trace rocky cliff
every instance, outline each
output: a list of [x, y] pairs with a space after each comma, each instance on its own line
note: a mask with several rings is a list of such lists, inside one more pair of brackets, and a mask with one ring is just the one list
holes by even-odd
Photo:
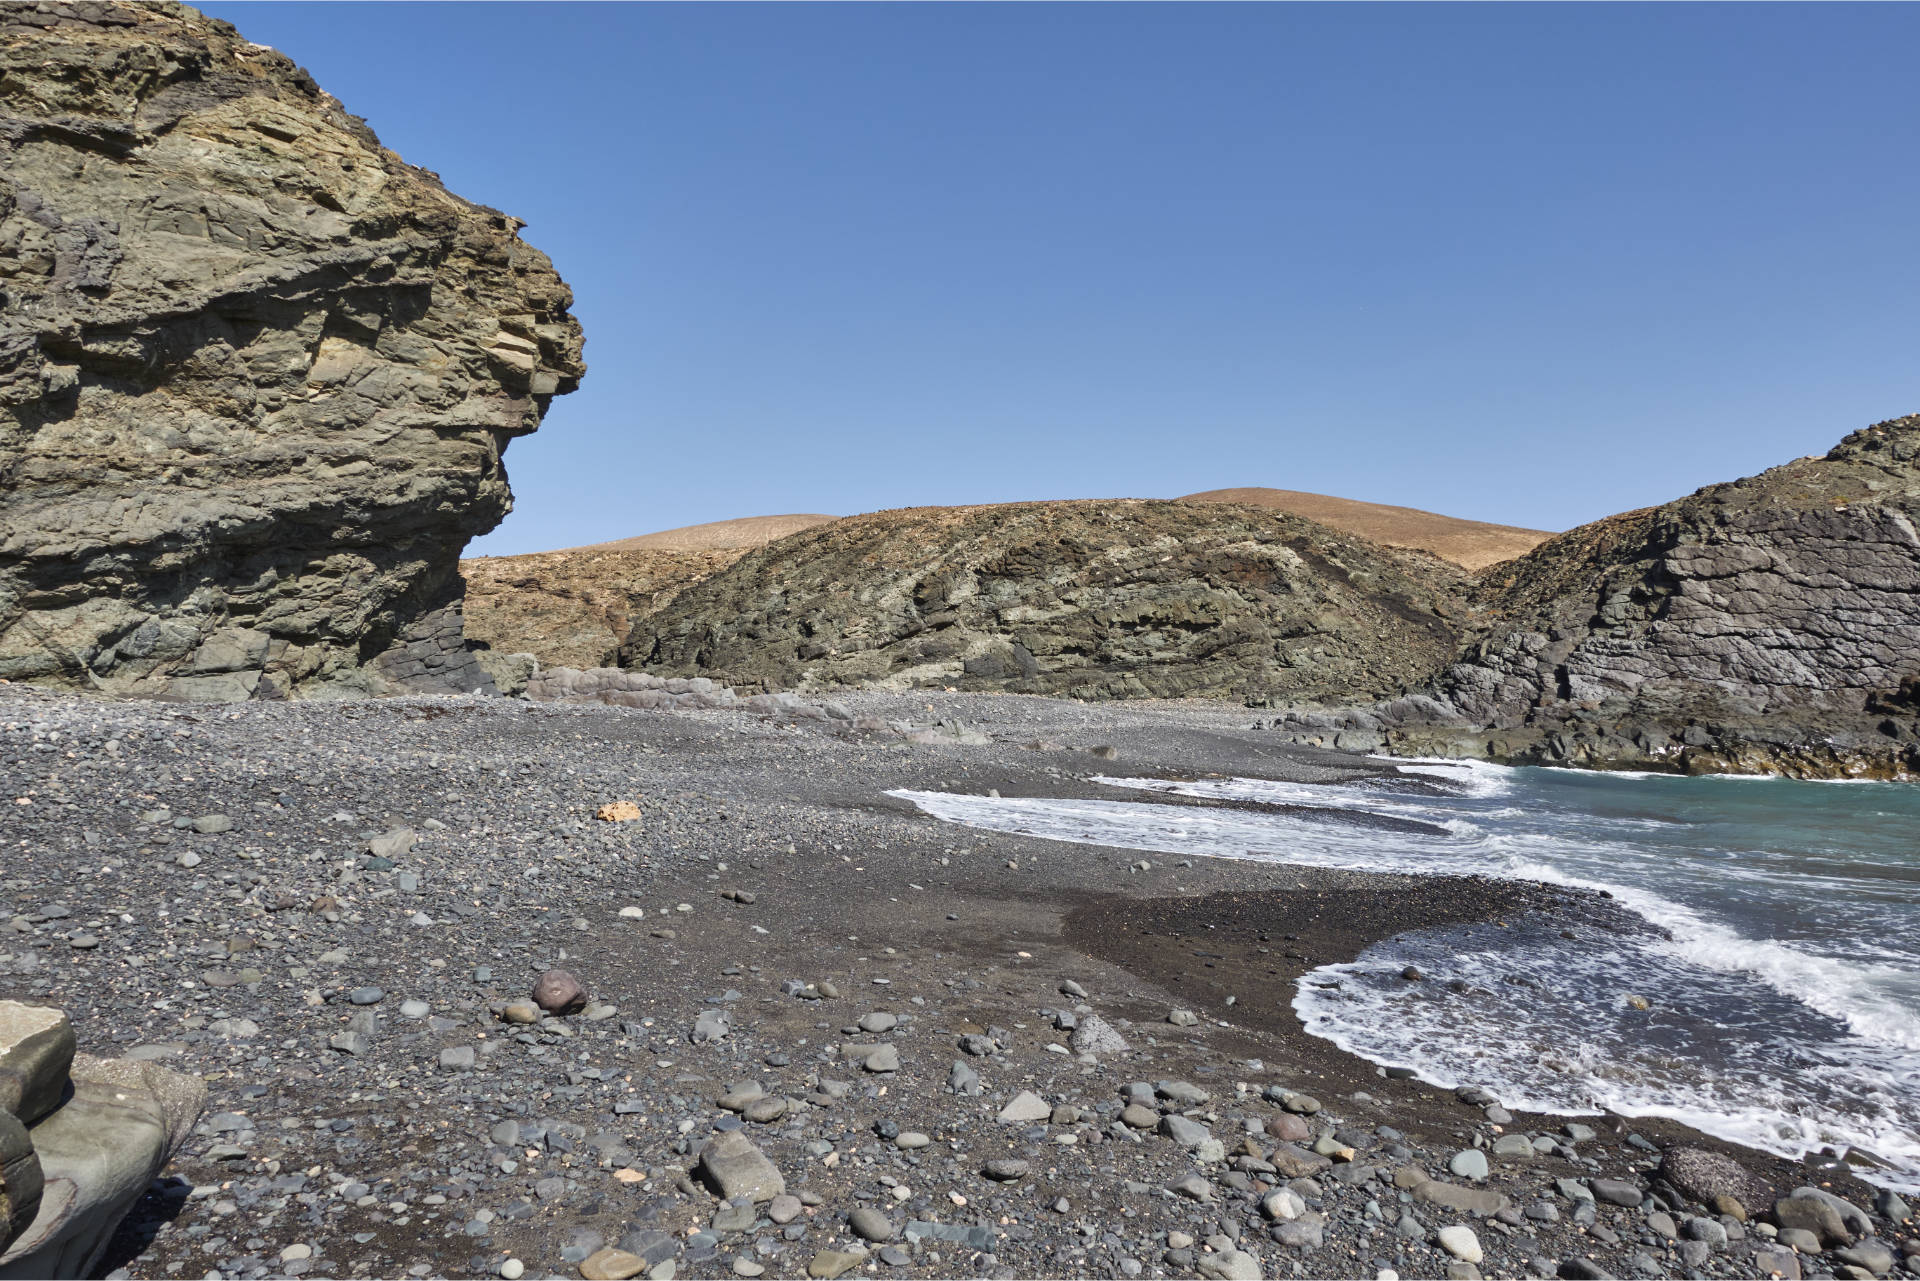
[[543, 255], [519, 240], [516, 219], [449, 194], [433, 174], [406, 164], [287, 58], [180, 4], [42, 3], [0, 6], [0, 552], [0, 676], [198, 700], [485, 685], [486, 678], [461, 632], [458, 554], [468, 539], [495, 526], [511, 506], [502, 455], [510, 439], [535, 430], [552, 397], [573, 390], [585, 369], [569, 291]]
[[1242, 506], [1139, 501], [1089, 501], [895, 511], [852, 517], [783, 538], [680, 593], [669, 605], [634, 624], [621, 663], [672, 675], [708, 675], [736, 684], [819, 689], [843, 684], [995, 690], [1088, 698], [1230, 696], [1255, 700], [1385, 698], [1427, 679], [1455, 653], [1465, 574], [1434, 557], [1391, 550], [1291, 515]]
[[1920, 415], [1855, 431], [1828, 453], [1571, 531], [1494, 570], [1477, 585], [1477, 619], [1460, 660], [1441, 675], [1427, 697], [1340, 715], [1301, 713], [1286, 723], [1297, 731], [1364, 748], [1382, 743], [1407, 751], [1475, 750], [1503, 759], [1704, 772], [1767, 771], [1813, 776], [1901, 777], [1920, 773]]

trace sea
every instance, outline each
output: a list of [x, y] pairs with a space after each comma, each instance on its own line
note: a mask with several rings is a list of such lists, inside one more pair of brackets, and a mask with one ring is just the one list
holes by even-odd
[[[1401, 776], [1325, 786], [1231, 777], [1188, 782], [1113, 777], [1097, 780], [1118, 787], [1303, 807], [1281, 811], [898, 791], [934, 817], [975, 828], [1172, 854], [1340, 869], [1513, 878], [1607, 891], [1620, 910], [1612, 927], [1569, 930], [1551, 919], [1410, 931], [1302, 976], [1290, 1001], [1307, 1031], [1382, 1066], [1404, 1067], [1440, 1087], [1484, 1086], [1511, 1108], [1570, 1115], [1666, 1116], [1719, 1137], [1795, 1158], [1828, 1149], [1852, 1153], [1863, 1178], [1906, 1192], [1920, 1191], [1920, 785], [1723, 776], [1697, 777], [1505, 767], [1479, 761], [1395, 761]], [[1410, 964], [1434, 981], [1411, 983], [1401, 973]], [[1354, 821], [1353, 814], [1412, 822]]]

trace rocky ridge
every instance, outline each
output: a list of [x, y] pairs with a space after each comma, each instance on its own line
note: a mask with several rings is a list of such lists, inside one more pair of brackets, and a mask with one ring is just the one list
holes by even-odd
[[467, 539], [496, 525], [512, 503], [501, 458], [508, 441], [536, 429], [552, 397], [573, 390], [584, 370], [570, 293], [545, 256], [518, 239], [519, 221], [448, 193], [433, 173], [407, 165], [287, 57], [181, 5], [50, 1], [0, 7], [0, 465], [9, 496], [0, 514], [0, 676], [195, 701], [490, 685], [461, 629], [458, 554]]
[[1420, 695], [1348, 712], [1297, 710], [1276, 725], [1298, 740], [1410, 753], [1483, 754], [1505, 761], [1704, 773], [1768, 772], [1810, 777], [1911, 778], [1920, 773], [1920, 416], [1910, 415], [1854, 432], [1825, 454], [1572, 530], [1480, 579], [1476, 589], [1477, 618], [1461, 655]]
[[667, 607], [637, 622], [620, 652], [621, 665], [776, 688], [821, 689], [858, 685], [996, 690], [1090, 698], [1226, 696], [1259, 700], [1383, 697], [1402, 692], [1428, 677], [1454, 653], [1467, 579], [1456, 567], [1430, 556], [1388, 549], [1294, 516], [1242, 506], [1123, 500], [904, 510], [852, 517], [788, 536], [680, 593]]

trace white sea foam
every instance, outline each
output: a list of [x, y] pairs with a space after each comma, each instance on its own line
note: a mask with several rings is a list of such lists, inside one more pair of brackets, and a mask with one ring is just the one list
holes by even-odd
[[[1806, 812], [1808, 793], [1753, 792], [1718, 793], [1713, 780], [1583, 774], [1539, 782], [1549, 771], [1520, 771], [1476, 761], [1392, 761], [1415, 780], [1321, 785], [1250, 779], [1158, 780], [1111, 777], [1095, 780], [1110, 786], [1289, 807], [1284, 813], [1087, 800], [986, 798], [947, 793], [895, 792], [946, 821], [1054, 839], [1178, 854], [1405, 873], [1495, 875], [1601, 890], [1656, 927], [1619, 955], [1673, 989], [1677, 1004], [1711, 990], [1733, 1010], [1773, 1002], [1774, 1025], [1824, 1015], [1775, 1061], [1758, 1050], [1779, 1027], [1741, 1026], [1738, 1014], [1698, 1035], [1754, 1061], [1738, 1070], [1656, 1071], [1633, 1063], [1630, 1048], [1580, 1026], [1577, 1002], [1566, 1026], [1532, 1027], [1510, 1011], [1506, 1032], [1551, 1044], [1589, 1043], [1591, 1060], [1546, 1075], [1525, 1055], [1498, 1072], [1498, 1090], [1513, 1103], [1673, 1117], [1727, 1137], [1794, 1154], [1827, 1144], [1859, 1145], [1920, 1175], [1920, 929], [1904, 888], [1920, 878], [1903, 837], [1920, 809], [1904, 789], [1885, 793], [1887, 809], [1846, 809], [1837, 826]], [[1366, 1005], [1349, 982], [1339, 1003], [1304, 986], [1295, 1006], [1313, 1031], [1379, 1061], [1401, 1062], [1450, 1084], [1449, 1049], [1467, 1040], [1452, 1021], [1422, 1032], [1417, 1021]], [[1544, 946], [1523, 968], [1564, 965], [1564, 948]], [[1818, 1062], [1820, 1077], [1803, 1077], [1796, 1055]]]

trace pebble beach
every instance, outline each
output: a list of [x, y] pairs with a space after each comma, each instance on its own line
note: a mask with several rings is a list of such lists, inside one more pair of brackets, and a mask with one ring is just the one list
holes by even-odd
[[[102, 1271], [127, 1277], [622, 1276], [1839, 1276], [1920, 1275], [1920, 1249], [1906, 1203], [1831, 1161], [1788, 1162], [1655, 1120], [1515, 1114], [1483, 1090], [1443, 1090], [1345, 1054], [1302, 1031], [1290, 1003], [1300, 977], [1404, 928], [1542, 914], [1572, 929], [1606, 929], [1612, 905], [1576, 889], [1465, 877], [1403, 876], [1159, 855], [968, 829], [931, 818], [891, 790], [1140, 800], [1094, 776], [1235, 776], [1332, 783], [1392, 770], [1380, 761], [1275, 742], [1240, 708], [1204, 703], [1097, 705], [1010, 695], [850, 695], [842, 718], [775, 708], [653, 709], [457, 697], [207, 706], [102, 700], [14, 685], [0, 688], [0, 799], [7, 807], [0, 997], [65, 1008], [88, 1052], [153, 1059], [207, 1080], [211, 1099], [194, 1137], [115, 1240]], [[923, 726], [910, 737], [855, 726]]]

